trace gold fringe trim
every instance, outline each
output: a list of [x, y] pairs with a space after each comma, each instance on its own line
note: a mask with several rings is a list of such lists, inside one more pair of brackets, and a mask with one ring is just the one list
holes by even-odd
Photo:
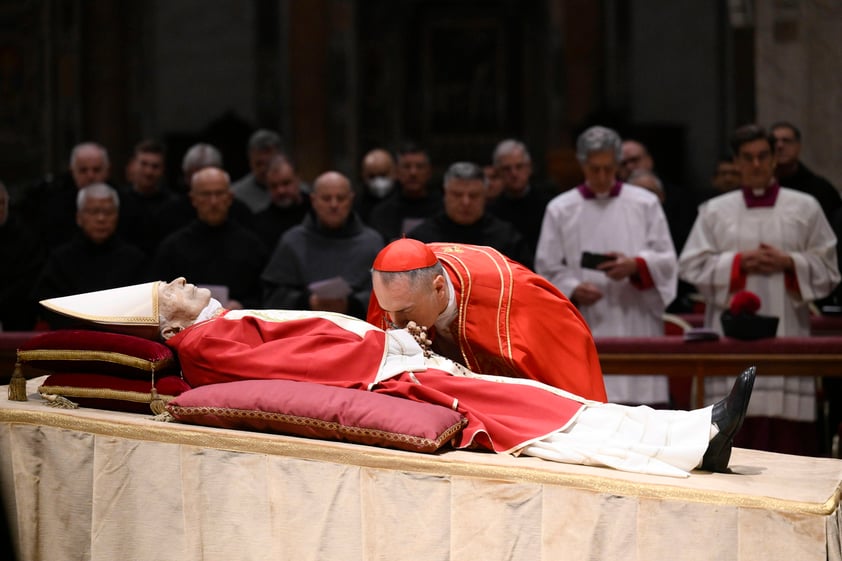
[[23, 374], [21, 364], [18, 360], [15, 365], [15, 367], [8, 388], [8, 399], [14, 401], [27, 401], [26, 384], [27, 381]]
[[[393, 432], [387, 430], [345, 425], [339, 422], [309, 417], [280, 413], [218, 407], [200, 406], [191, 407], [176, 406], [171, 409], [173, 414], [179, 421], [200, 424], [202, 417], [211, 416], [246, 425], [232, 428], [248, 429], [247, 422], [257, 420], [293, 427], [305, 427], [337, 434], [351, 439], [367, 438], [372, 440], [390, 443], [394, 446], [398, 445], [409, 446], [420, 451], [431, 453], [453, 439], [469, 422], [463, 417], [456, 423], [447, 428], [436, 438], [432, 438]], [[275, 430], [265, 430], [271, 433], [286, 432], [282, 426]]]
[[152, 388], [149, 393], [101, 388], [86, 388], [70, 386], [42, 385], [38, 389], [39, 393], [46, 399], [50, 396], [65, 396], [75, 398], [114, 400], [149, 404], [152, 413], [157, 414], [165, 410], [165, 405], [176, 396], [158, 394], [156, 389]]
[[160, 414], [156, 414], [153, 418], [154, 421], [165, 422], [175, 422], [175, 418], [166, 410]]
[[47, 401], [47, 405], [58, 408], [67, 409], [78, 409], [79, 407], [77, 403], [73, 402], [66, 398], [60, 395], [41, 393], [41, 397]]
[[144, 359], [116, 352], [91, 350], [69, 350], [38, 349], [34, 350], [18, 350], [17, 355], [19, 362], [51, 361], [57, 360], [72, 361], [103, 361], [147, 371], [154, 371], [157, 365], [159, 371], [175, 363], [173, 358], [167, 357], [157, 361]]
[[157, 416], [162, 414], [166, 412], [165, 405], [165, 401], [159, 395], [154, 385], [151, 390], [151, 394], [150, 407], [151, 411]]

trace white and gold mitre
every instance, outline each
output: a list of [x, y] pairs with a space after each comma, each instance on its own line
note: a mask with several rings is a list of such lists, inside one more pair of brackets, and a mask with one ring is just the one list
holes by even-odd
[[39, 301], [44, 307], [57, 313], [97, 324], [108, 330], [132, 334], [148, 338], [156, 338], [159, 330], [158, 287], [159, 281], [50, 299]]

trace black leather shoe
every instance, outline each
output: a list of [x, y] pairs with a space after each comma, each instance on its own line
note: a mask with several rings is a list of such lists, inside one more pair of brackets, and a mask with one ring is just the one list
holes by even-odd
[[728, 396], [714, 405], [712, 411], [711, 423], [717, 425], [719, 432], [711, 441], [703, 457], [701, 469], [716, 472], [727, 472], [733, 443], [733, 438], [741, 427], [745, 418], [756, 375], [756, 367], [752, 366], [745, 370], [736, 380]]

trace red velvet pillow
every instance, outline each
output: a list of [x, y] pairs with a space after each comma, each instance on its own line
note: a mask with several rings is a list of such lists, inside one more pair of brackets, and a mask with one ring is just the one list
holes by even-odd
[[308, 437], [352, 442], [420, 452], [434, 452], [451, 441], [468, 422], [461, 414], [445, 407], [366, 391], [289, 380], [247, 380], [201, 386], [185, 392], [168, 403], [166, 408], [176, 420], [200, 425], [280, 433]]
[[149, 380], [150, 374], [176, 371], [178, 367], [177, 362], [171, 350], [162, 343], [131, 335], [88, 330], [56, 330], [37, 335], [24, 343], [17, 351], [18, 362], [25, 367], [31, 367], [50, 372], [76, 372], [99, 373], [117, 376], [125, 376]]
[[[166, 375], [159, 378], [143, 380], [103, 374], [81, 373], [56, 373], [47, 377], [39, 389], [43, 397], [55, 405], [69, 407], [76, 405], [105, 409], [149, 414], [163, 412], [165, 403], [191, 388], [179, 375]], [[55, 396], [62, 397], [72, 402], [56, 401]]]

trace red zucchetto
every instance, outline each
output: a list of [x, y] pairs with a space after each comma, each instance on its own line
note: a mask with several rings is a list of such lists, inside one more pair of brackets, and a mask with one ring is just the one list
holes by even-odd
[[729, 311], [734, 315], [753, 315], [757, 313], [761, 306], [761, 300], [755, 293], [745, 290], [741, 290], [733, 295], [729, 307]]
[[402, 238], [390, 243], [380, 251], [373, 263], [373, 270], [384, 272], [403, 272], [430, 267], [436, 264], [437, 259], [434, 253], [426, 244], [414, 239]]

